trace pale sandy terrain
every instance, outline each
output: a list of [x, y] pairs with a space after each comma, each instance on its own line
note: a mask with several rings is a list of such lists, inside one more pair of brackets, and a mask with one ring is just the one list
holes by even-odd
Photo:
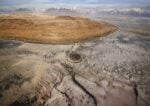
[[[115, 32], [103, 37], [93, 39], [89, 41], [83, 42], [79, 42], [75, 44], [62, 45], [62, 44], [55, 45], [49, 44], [37, 44], [18, 41], [12, 40], [0, 40], [0, 106], [30, 106], [34, 105], [41, 106], [149, 106], [150, 102], [150, 38], [147, 36], [142, 36], [129, 32], [125, 32], [119, 29]], [[71, 56], [70, 53], [74, 53]]]
[[[1, 96], [0, 100], [1, 105], [25, 105], [27, 106], [32, 104], [55, 106], [67, 106], [70, 104], [73, 106], [122, 106], [126, 105], [131, 106], [149, 106], [148, 102], [149, 100], [149, 74], [149, 61], [150, 51], [148, 43], [145, 38], [141, 40], [136, 35], [132, 37], [128, 37], [126, 33], [117, 32], [107, 37], [88, 42], [76, 44], [75, 46], [71, 45], [56, 45], [34, 44], [12, 41], [5, 41], [1, 40], [0, 55], [0, 88], [1, 86], [0, 92]], [[80, 54], [83, 59], [77, 63], [76, 62], [68, 61], [68, 54], [71, 50]]]

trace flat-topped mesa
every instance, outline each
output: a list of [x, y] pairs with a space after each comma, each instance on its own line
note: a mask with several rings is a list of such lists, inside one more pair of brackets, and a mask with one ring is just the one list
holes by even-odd
[[1, 16], [0, 19], [0, 39], [8, 39], [19, 40], [27, 42], [41, 43], [58, 44], [63, 44], [74, 43], [89, 40], [93, 38], [98, 37], [105, 36], [113, 32], [118, 28], [106, 22], [98, 22], [85, 18], [78, 17], [64, 16], [47, 16], [43, 15], [35, 16], [34, 15], [26, 16], [13, 15], [11, 16]]

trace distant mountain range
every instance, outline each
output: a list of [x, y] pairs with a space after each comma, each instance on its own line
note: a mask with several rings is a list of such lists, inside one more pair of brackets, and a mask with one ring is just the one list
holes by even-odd
[[143, 16], [150, 17], [150, 11], [145, 10], [140, 8], [133, 8], [131, 9], [103, 9], [96, 12], [94, 13], [99, 14], [112, 15], [123, 15], [136, 16]]
[[51, 8], [47, 9], [43, 12], [50, 15], [66, 15], [73, 16], [77, 16], [81, 14], [80, 11], [72, 10], [74, 9], [60, 8]]
[[14, 13], [32, 13], [33, 11], [33, 10], [26, 8], [18, 8], [16, 9], [0, 9], [0, 14], [4, 14], [7, 13], [5, 14]]
[[36, 9], [20, 8], [10, 10], [6, 9], [0, 9], [0, 12], [1, 14], [6, 13], [27, 13], [40, 12], [45, 13], [49, 15], [62, 15], [79, 16], [83, 14], [84, 16], [84, 14], [89, 15], [87, 14], [92, 15], [96, 15], [94, 14], [99, 15], [122, 15], [135, 16], [150, 17], [150, 6], [144, 7], [102, 7], [98, 6], [100, 7], [85, 7], [69, 8], [51, 8], [45, 9], [41, 11], [40, 9]]
[[12, 11], [10, 10], [4, 9], [0, 9], [0, 14], [10, 13]]
[[27, 8], [17, 8], [19, 9], [15, 9], [14, 12], [26, 12], [24, 13], [32, 12], [32, 10]]

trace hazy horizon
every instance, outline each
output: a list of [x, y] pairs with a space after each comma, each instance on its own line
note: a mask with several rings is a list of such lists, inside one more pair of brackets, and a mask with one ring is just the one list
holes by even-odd
[[103, 5], [101, 6], [110, 5], [121, 5], [119, 6], [128, 5], [132, 6], [137, 5], [141, 6], [145, 5], [148, 6], [150, 5], [150, 1], [148, 0], [122, 0], [124, 1], [120, 0], [114, 0], [116, 1], [112, 0], [83, 0], [85, 1], [81, 0], [56, 0], [58, 1], [54, 0], [0, 0], [0, 4], [1, 8], [4, 7], [37, 7], [52, 6], [73, 6], [71, 5], [78, 6], [88, 6]]

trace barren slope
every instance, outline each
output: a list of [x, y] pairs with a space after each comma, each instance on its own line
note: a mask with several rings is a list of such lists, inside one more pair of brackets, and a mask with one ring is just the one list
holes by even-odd
[[7, 39], [12, 39], [26, 41], [30, 42], [43, 43], [71, 43], [78, 42], [83, 40], [87, 40], [93, 38], [106, 35], [116, 30], [116, 27], [107, 23], [103, 22], [99, 23], [86, 18], [73, 17], [67, 16], [59, 16], [55, 17], [55, 16], [29, 15], [12, 15], [10, 16], [1, 16], [0, 19], [0, 38]]

